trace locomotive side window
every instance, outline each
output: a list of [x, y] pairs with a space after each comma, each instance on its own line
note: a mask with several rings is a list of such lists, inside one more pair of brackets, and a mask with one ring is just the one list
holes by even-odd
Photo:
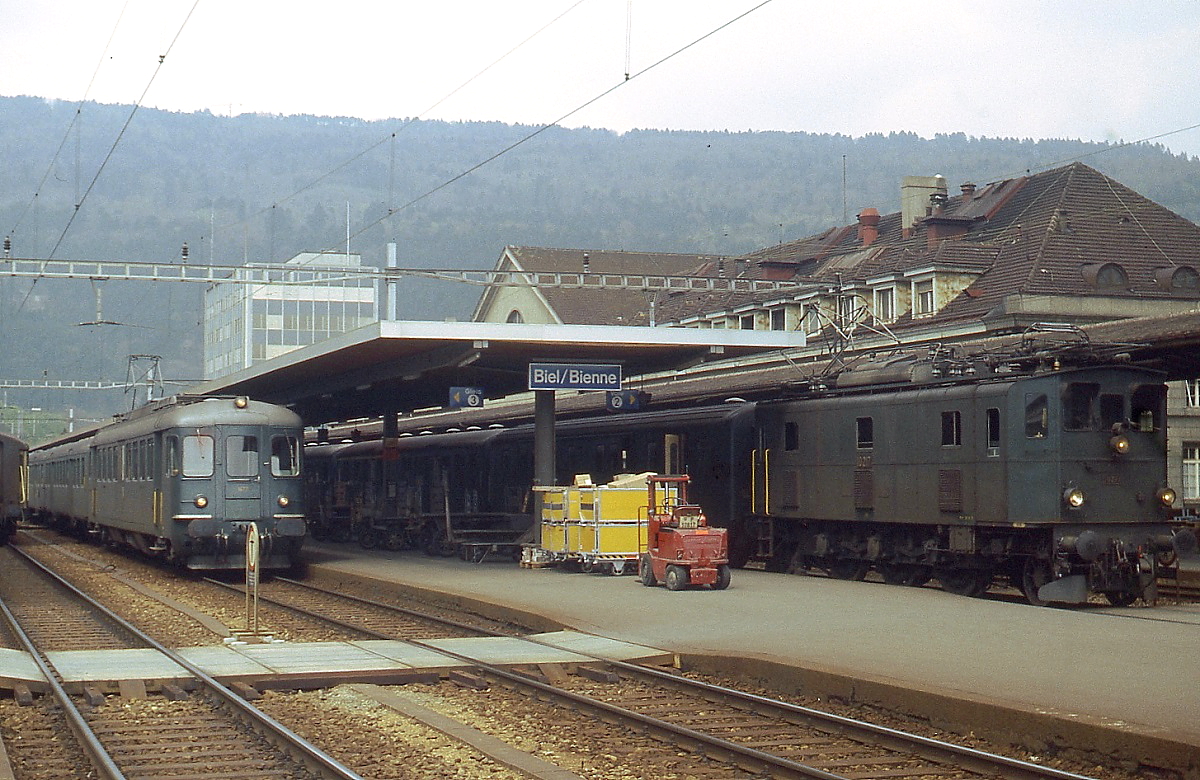
[[252, 477], [258, 473], [258, 459], [259, 449], [257, 436], [229, 435], [226, 440], [226, 470], [229, 477]]
[[184, 477], [211, 477], [214, 472], [214, 462], [215, 442], [211, 436], [201, 435], [183, 437], [182, 458], [182, 472]]
[[785, 422], [784, 437], [784, 449], [787, 451], [795, 451], [799, 449], [799, 431], [797, 422]]
[[273, 476], [298, 476], [300, 472], [299, 443], [296, 437], [290, 436], [273, 436], [271, 442], [271, 472]]
[[1029, 393], [1025, 399], [1025, 438], [1045, 438], [1048, 432], [1048, 403], [1047, 396], [1043, 394], [1034, 395]]
[[1063, 426], [1065, 430], [1081, 431], [1098, 430], [1098, 416], [1099, 384], [1075, 382], [1067, 384], [1064, 390], [1062, 399], [1063, 413]]
[[941, 412], [941, 442], [942, 446], [961, 446], [962, 438], [961, 412], [956, 411]]
[[991, 450], [998, 449], [1001, 443], [1001, 435], [1000, 412], [999, 408], [987, 408], [986, 414], [987, 449]]
[[1154, 385], [1143, 385], [1136, 387], [1131, 395], [1131, 418], [1139, 430], [1148, 432], [1161, 429], [1165, 420], [1166, 386], [1159, 384]]
[[874, 440], [873, 433], [873, 417], [860, 417], [856, 419], [856, 433], [857, 449], [872, 449]]

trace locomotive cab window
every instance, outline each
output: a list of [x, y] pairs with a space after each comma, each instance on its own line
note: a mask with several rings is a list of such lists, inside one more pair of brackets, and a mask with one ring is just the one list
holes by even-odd
[[178, 437], [174, 436], [168, 436], [165, 445], [164, 468], [165, 476], [170, 477], [178, 476], [180, 472], [180, 464], [179, 441]]
[[229, 435], [226, 440], [226, 471], [229, 477], [251, 477], [257, 475], [258, 471], [259, 448], [257, 436]]
[[962, 442], [962, 431], [961, 412], [957, 411], [945, 411], [941, 413], [941, 442], [942, 446], [961, 446]]
[[300, 472], [300, 457], [299, 442], [297, 438], [292, 436], [273, 436], [271, 440], [271, 472], [273, 476], [280, 477], [298, 476]]
[[1025, 438], [1046, 438], [1048, 431], [1048, 400], [1045, 394], [1027, 394], [1025, 400]]
[[856, 443], [857, 449], [872, 449], [874, 441], [873, 432], [873, 417], [860, 417], [856, 419]]
[[988, 456], [992, 457], [998, 454], [998, 450], [1001, 443], [1001, 430], [1000, 409], [995, 407], [986, 409], [986, 425]]
[[791, 421], [785, 422], [784, 433], [784, 449], [787, 451], [795, 451], [799, 449], [799, 428], [796, 422]]
[[1132, 421], [1138, 430], [1149, 432], [1162, 429], [1165, 423], [1166, 389], [1165, 385], [1142, 385], [1135, 388], [1131, 395], [1131, 415]]
[[1067, 384], [1064, 388], [1062, 400], [1063, 414], [1063, 426], [1064, 430], [1079, 431], [1097, 430], [1099, 421], [1098, 406], [1100, 391], [1099, 385], [1095, 383], [1073, 382]]
[[215, 447], [213, 437], [204, 435], [197, 435], [183, 437], [182, 458], [182, 472], [184, 477], [211, 477], [214, 472], [214, 457]]
[[1124, 396], [1119, 394], [1105, 393], [1100, 396], [1101, 430], [1111, 430], [1114, 425], [1124, 422], [1126, 418], [1125, 413]]

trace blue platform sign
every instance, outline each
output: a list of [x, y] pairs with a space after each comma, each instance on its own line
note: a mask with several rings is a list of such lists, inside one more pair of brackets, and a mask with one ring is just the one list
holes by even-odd
[[529, 363], [528, 386], [529, 390], [620, 390], [622, 385], [621, 365], [572, 364], [560, 363]]
[[477, 408], [483, 406], [484, 389], [481, 387], [451, 387], [449, 395], [449, 407], [454, 408]]

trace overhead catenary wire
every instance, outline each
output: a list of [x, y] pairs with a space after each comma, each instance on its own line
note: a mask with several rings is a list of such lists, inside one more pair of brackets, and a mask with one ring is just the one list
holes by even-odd
[[[418, 196], [395, 208], [389, 208], [385, 215], [361, 227], [355, 235], [359, 235], [413, 206], [489, 164], [603, 99], [631, 81], [653, 70], [771, 3], [774, 0], [763, 1], [718, 26], [635, 73], [627, 75], [625, 79], [604, 90], [552, 121], [544, 124], [488, 157]], [[322, 250], [328, 252], [336, 250], [336, 245]]]
[[[541, 26], [480, 70], [417, 114], [402, 121], [396, 129], [282, 198], [278, 198], [271, 204], [239, 220], [223, 225], [220, 229], [225, 230], [249, 223], [250, 221], [299, 196], [356, 162], [385, 143], [392, 143], [392, 166], [394, 170], [394, 146], [397, 135], [419, 120], [423, 116], [427, 115], [477, 80], [584, 3], [587, 0], [578, 0], [576, 2]], [[389, 182], [389, 208], [392, 202]]]
[[[53, 259], [83, 206], [117, 148], [168, 57], [199, 4], [200, 0], [195, 0], [166, 49], [159, 56], [157, 64], [141, 94], [131, 109], [129, 114], [84, 192], [77, 199], [63, 231], [46, 257]], [[21, 312], [32, 293], [37, 280], [35, 279], [15, 312]]]

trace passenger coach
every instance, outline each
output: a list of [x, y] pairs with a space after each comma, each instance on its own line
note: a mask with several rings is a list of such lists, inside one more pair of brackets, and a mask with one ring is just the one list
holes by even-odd
[[0, 545], [5, 544], [15, 531], [18, 523], [24, 516], [27, 494], [27, 457], [28, 447], [25, 442], [6, 434], [0, 434]]
[[297, 563], [306, 528], [302, 499], [301, 468], [302, 422], [288, 409], [239, 397], [174, 396], [113, 419], [111, 423], [34, 448], [30, 452], [30, 510], [45, 521], [195, 569], [243, 568], [248, 526], [256, 524], [261, 540], [262, 568], [285, 568]]

